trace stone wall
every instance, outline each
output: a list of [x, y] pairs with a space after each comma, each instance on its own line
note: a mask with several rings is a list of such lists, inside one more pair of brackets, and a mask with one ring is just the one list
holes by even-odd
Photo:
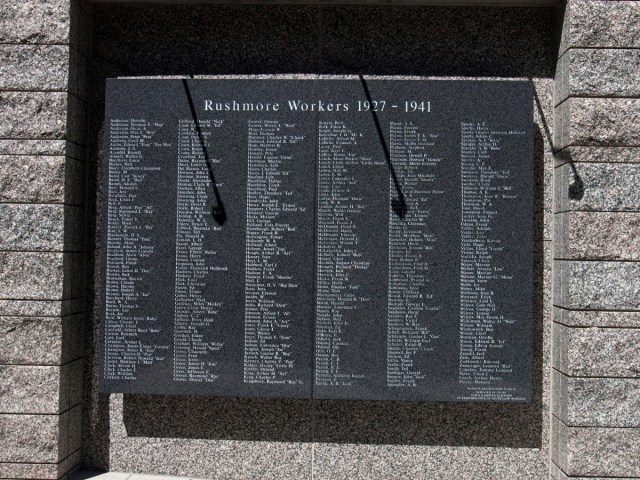
[[80, 335], [83, 319], [83, 245], [85, 132], [86, 74], [89, 43], [86, 5], [62, 0], [31, 2], [4, 0], [0, 3], [0, 478], [24, 478], [55, 479], [63, 477], [80, 462], [82, 352]]
[[554, 480], [593, 477], [640, 478], [640, 313], [640, 147], [640, 9], [640, 1], [619, 2], [572, 0], [567, 5], [555, 82], [555, 112], [554, 146], [556, 150], [555, 187], [554, 311], [552, 457], [551, 475]]
[[[95, 6], [83, 0], [0, 1], [0, 478], [60, 479], [81, 462], [87, 468], [220, 478], [375, 478], [546, 479], [564, 479], [640, 478], [640, 196], [640, 1], [568, 0], [559, 48], [551, 42], [554, 14], [550, 9], [369, 6]], [[534, 328], [534, 399], [531, 405], [386, 402], [350, 402], [104, 395], [97, 392], [97, 310], [100, 300], [99, 186], [105, 77], [114, 76], [269, 74], [275, 73], [388, 75], [451, 78], [532, 78], [535, 86], [537, 225], [536, 279], [538, 300]], [[88, 253], [87, 283], [83, 282], [84, 250]], [[96, 32], [92, 44], [89, 31], [93, 22]]]

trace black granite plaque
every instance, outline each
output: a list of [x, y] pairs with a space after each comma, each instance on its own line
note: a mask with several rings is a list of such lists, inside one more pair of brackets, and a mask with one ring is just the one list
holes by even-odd
[[104, 298], [102, 387], [111, 392], [351, 399], [486, 401], [529, 401], [531, 389], [531, 328], [533, 312], [533, 163], [532, 87], [529, 82], [499, 81], [287, 80], [121, 80], [107, 82], [106, 123]]

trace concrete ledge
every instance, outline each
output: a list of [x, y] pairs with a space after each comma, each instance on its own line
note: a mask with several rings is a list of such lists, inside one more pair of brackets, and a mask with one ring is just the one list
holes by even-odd
[[573, 310], [640, 310], [640, 262], [577, 261], [557, 260], [554, 265], [555, 270], [554, 297], [555, 306]]
[[571, 477], [579, 476], [590, 477], [622, 477], [626, 478], [640, 476], [640, 428], [601, 428], [569, 427], [556, 418], [552, 416], [552, 459], [562, 471]]
[[592, 328], [572, 328], [554, 323], [553, 330], [553, 353], [552, 364], [555, 369], [569, 376], [600, 377], [625, 377], [640, 378], [640, 329]]
[[584, 378], [568, 377], [553, 369], [552, 376], [552, 413], [568, 426], [626, 427], [640, 427], [640, 379], [598, 378]]

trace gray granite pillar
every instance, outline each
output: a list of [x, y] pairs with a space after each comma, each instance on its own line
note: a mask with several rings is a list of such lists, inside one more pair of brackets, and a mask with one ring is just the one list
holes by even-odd
[[555, 84], [555, 115], [554, 142], [556, 151], [555, 188], [554, 320], [551, 478], [557, 480], [572, 478], [640, 478], [640, 303], [640, 97], [640, 1], [600, 1], [570, 0], [566, 9]]
[[82, 367], [80, 338], [83, 306], [83, 239], [84, 167], [86, 76], [90, 18], [86, 5], [67, 0], [1, 0], [0, 5], [0, 478], [58, 479], [64, 476], [80, 462], [81, 388]]

